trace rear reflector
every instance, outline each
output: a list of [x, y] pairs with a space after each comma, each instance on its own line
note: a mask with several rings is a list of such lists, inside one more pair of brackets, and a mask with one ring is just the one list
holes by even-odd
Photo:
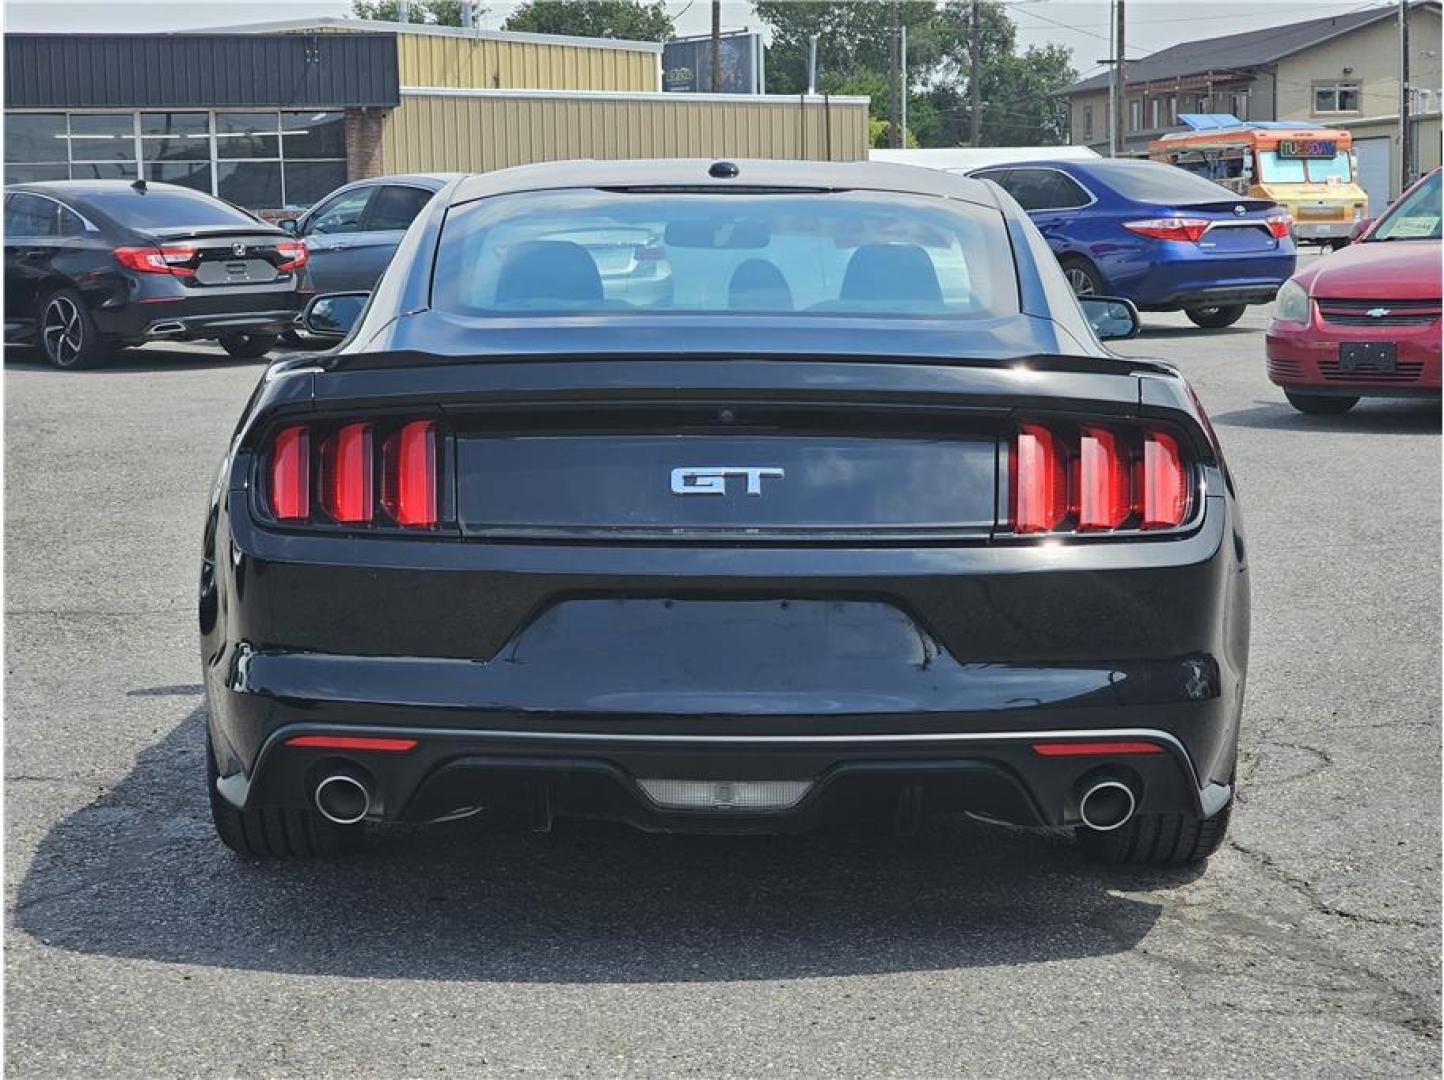
[[403, 426], [385, 441], [382, 452], [382, 505], [398, 524], [410, 527], [433, 527], [437, 519], [436, 450], [435, 425], [430, 421], [414, 421]]
[[1200, 239], [1210, 224], [1209, 218], [1167, 217], [1124, 222], [1123, 227], [1136, 234], [1155, 239], [1165, 240], [1195, 242]]
[[1041, 756], [1058, 757], [1109, 756], [1153, 754], [1165, 752], [1163, 747], [1155, 743], [1139, 741], [1093, 741], [1089, 742], [1041, 742], [1032, 744], [1033, 751]]
[[1068, 512], [1068, 473], [1065, 453], [1059, 439], [1047, 428], [1034, 424], [1024, 424], [1020, 428], [1014, 445], [1011, 478], [1014, 530], [1021, 533], [1050, 532], [1060, 525]]
[[416, 739], [398, 738], [314, 735], [302, 735], [286, 739], [284, 745], [294, 747], [345, 750], [391, 752], [404, 752], [413, 749], [418, 743]]
[[699, 780], [639, 779], [637, 783], [652, 802], [663, 808], [680, 810], [747, 811], [777, 811], [789, 809], [799, 803], [813, 784], [813, 780]]
[[278, 520], [295, 520], [308, 518], [311, 503], [310, 488], [310, 451], [308, 430], [302, 426], [284, 428], [277, 436], [271, 458], [269, 492], [271, 511]]
[[323, 443], [321, 449], [321, 500], [323, 508], [337, 523], [370, 523], [374, 513], [374, 479], [372, 433], [370, 424], [354, 423], [343, 427]]

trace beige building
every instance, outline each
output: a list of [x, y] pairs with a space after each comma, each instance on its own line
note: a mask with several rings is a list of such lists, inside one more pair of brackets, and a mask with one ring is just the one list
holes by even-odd
[[[1230, 113], [1244, 121], [1293, 120], [1352, 131], [1361, 179], [1375, 212], [1399, 191], [1401, 182], [1398, 145], [1399, 29], [1396, 4], [1384, 4], [1355, 12], [1177, 45], [1126, 64], [1125, 154], [1145, 155], [1148, 142], [1168, 132], [1186, 129], [1178, 116], [1188, 113]], [[1440, 110], [1444, 100], [1444, 76], [1441, 72], [1441, 4], [1436, 0], [1414, 0], [1408, 8], [1414, 159], [1406, 170], [1412, 177], [1441, 164]], [[1109, 74], [1083, 80], [1064, 92], [1070, 107], [1072, 141], [1108, 154], [1110, 143]]]

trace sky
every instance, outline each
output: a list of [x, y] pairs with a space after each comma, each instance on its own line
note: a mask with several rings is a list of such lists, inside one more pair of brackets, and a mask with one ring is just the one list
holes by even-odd
[[[98, 3], [73, 0], [7, 0], [4, 9], [6, 31], [84, 32], [164, 32], [278, 19], [348, 15], [350, 0], [107, 0]], [[1325, 0], [1219, 0], [1201, 5], [1177, 0], [1130, 0], [1127, 9], [1128, 55], [1134, 59], [1177, 43], [1379, 6], [1379, 2], [1329, 2]], [[1022, 46], [1054, 43], [1071, 47], [1080, 77], [1102, 70], [1097, 61], [1109, 55], [1109, 0], [1006, 0]], [[666, 5], [683, 37], [710, 31], [710, 0], [669, 0]], [[751, 3], [740, 0], [722, 0], [723, 29], [762, 28]], [[489, 0], [482, 26], [497, 28], [517, 3]]]

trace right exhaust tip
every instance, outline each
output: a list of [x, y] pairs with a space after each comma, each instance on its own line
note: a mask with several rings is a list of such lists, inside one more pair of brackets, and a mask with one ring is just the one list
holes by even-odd
[[324, 777], [315, 787], [313, 798], [318, 811], [328, 821], [341, 825], [356, 824], [365, 818], [371, 807], [371, 795], [366, 785], [356, 777], [342, 772]]
[[1120, 828], [1130, 820], [1136, 808], [1136, 798], [1131, 788], [1125, 783], [1115, 780], [1102, 780], [1088, 787], [1080, 799], [1080, 812], [1084, 825], [1095, 831], [1104, 832]]

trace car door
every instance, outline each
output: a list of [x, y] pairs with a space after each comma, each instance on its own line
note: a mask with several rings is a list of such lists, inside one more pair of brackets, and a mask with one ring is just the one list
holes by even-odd
[[6, 193], [4, 204], [5, 294], [5, 333], [7, 338], [33, 330], [36, 313], [34, 309], [38, 287], [49, 275], [60, 244], [60, 204], [48, 198], [24, 192]]
[[1079, 219], [1081, 209], [1093, 201], [1091, 195], [1069, 176], [1056, 168], [1012, 168], [1003, 185], [1027, 213], [1056, 253], [1069, 247]]
[[364, 288], [371, 288], [384, 272], [412, 221], [429, 202], [435, 193], [425, 188], [402, 184], [387, 184], [380, 187], [367, 207], [364, 231], [356, 237], [353, 252], [357, 262], [357, 272], [366, 274], [371, 281]]
[[307, 274], [310, 288], [321, 293], [371, 288], [374, 283], [356, 263], [355, 252], [357, 243], [364, 233], [366, 208], [379, 189], [379, 185], [369, 185], [340, 191], [303, 218], [298, 232], [308, 248]]

